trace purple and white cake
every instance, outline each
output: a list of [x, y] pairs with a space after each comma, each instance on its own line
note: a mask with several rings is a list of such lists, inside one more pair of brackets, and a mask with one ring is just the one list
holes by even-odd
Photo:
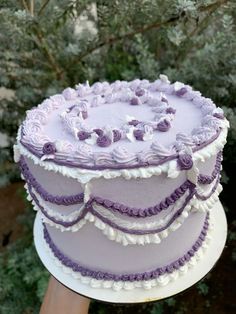
[[208, 246], [212, 226], [211, 219], [211, 209], [218, 200], [218, 196], [221, 191], [220, 176], [223, 146], [226, 142], [227, 130], [229, 125], [221, 109], [216, 107], [211, 99], [203, 97], [201, 93], [179, 82], [171, 84], [166, 75], [160, 75], [159, 79], [153, 82], [137, 79], [131, 82], [121, 81], [96, 83], [90, 86], [88, 82], [65, 90], [60, 94], [54, 95], [29, 111], [19, 130], [16, 144], [14, 148], [16, 161], [19, 165], [30, 200], [42, 219], [45, 248], [55, 262], [55, 267], [59, 267], [83, 283], [98, 288], [119, 290], [136, 288], [147, 289], [160, 285], [167, 285], [171, 280], [175, 280], [204, 258], [204, 252]]

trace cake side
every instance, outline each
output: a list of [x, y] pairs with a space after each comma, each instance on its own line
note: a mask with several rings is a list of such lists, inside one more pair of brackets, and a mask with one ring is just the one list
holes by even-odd
[[40, 210], [43, 214], [42, 219], [47, 223], [63, 231], [78, 231], [85, 223], [92, 222], [111, 240], [122, 243], [123, 245], [134, 244], [159, 243], [171, 233], [179, 228], [192, 211], [208, 211], [218, 199], [222, 187], [219, 182], [222, 156], [221, 151], [215, 156], [211, 157], [207, 161], [198, 163], [199, 173], [195, 184], [188, 179], [187, 172], [183, 171], [177, 178], [169, 178], [165, 175], [153, 176], [151, 178], [127, 179], [122, 178], [106, 179], [101, 178], [92, 180], [84, 185], [74, 179], [68, 178], [45, 170], [37, 165], [27, 158], [21, 157], [19, 164], [24, 178], [27, 183], [26, 187], [36, 210]]
[[[223, 147], [226, 141], [228, 123], [220, 109], [215, 107], [212, 101], [179, 82], [170, 84], [167, 77], [161, 75], [161, 79], [151, 83], [145, 80], [137, 80], [130, 82], [103, 83], [95, 84], [91, 87], [87, 84], [78, 86], [75, 90], [68, 88], [60, 95], [55, 95], [36, 108], [28, 112], [27, 117], [19, 130], [15, 152], [15, 159], [19, 164], [28, 194], [28, 199], [32, 201], [35, 210], [39, 210], [44, 226], [45, 248], [61, 267], [78, 279], [95, 287], [111, 288], [115, 289], [150, 288], [156, 285], [163, 285], [185, 272], [201, 258], [209, 240], [209, 222], [211, 209], [217, 201], [221, 190], [220, 175]], [[98, 248], [104, 252], [99, 256]], [[118, 263], [121, 258], [125, 264]]]
[[[179, 276], [183, 275], [187, 272], [201, 259], [202, 259], [211, 239], [210, 235], [212, 227], [209, 221], [209, 213], [201, 217], [202, 223], [198, 225], [200, 231], [197, 233], [195, 224], [186, 225], [190, 234], [191, 239], [195, 237], [195, 240], [187, 244], [187, 246], [183, 251], [183, 246], [178, 242], [183, 240], [183, 233], [174, 237], [178, 241], [173, 241], [173, 238], [167, 238], [162, 247], [149, 245], [144, 247], [135, 247], [133, 252], [129, 247], [119, 246], [109, 246], [109, 240], [102, 239], [98, 233], [95, 237], [91, 229], [84, 229], [85, 233], [82, 233], [82, 239], [75, 233], [68, 233], [65, 237], [61, 237], [61, 232], [49, 227], [44, 226], [44, 231], [45, 249], [54, 260], [58, 267], [62, 267], [63, 271], [70, 274], [85, 284], [89, 284], [94, 288], [98, 288], [113, 289], [117, 291], [122, 289], [127, 290], [138, 288], [150, 289], [156, 286], [166, 286], [170, 281], [177, 280]], [[174, 252], [175, 256], [169, 254], [169, 262], [166, 256], [167, 247], [169, 252], [178, 246], [179, 250]], [[83, 256], [81, 261], [80, 253], [87, 252], [87, 257]], [[190, 226], [195, 230], [190, 232]], [[160, 256], [164, 257], [160, 262]], [[75, 250], [75, 243], [78, 250]]]

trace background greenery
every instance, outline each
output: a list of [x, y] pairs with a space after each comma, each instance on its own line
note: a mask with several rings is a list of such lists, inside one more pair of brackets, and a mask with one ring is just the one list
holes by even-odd
[[[236, 3], [232, 0], [202, 0], [198, 1], [188, 0], [101, 0], [95, 1], [83, 0], [77, 1], [57, 0], [0, 0], [0, 85], [14, 91], [12, 99], [2, 99], [0, 107], [0, 132], [6, 134], [9, 143], [0, 150], [0, 186], [20, 178], [12, 159], [12, 148], [18, 126], [25, 115], [25, 111], [41, 102], [45, 97], [59, 92], [64, 88], [88, 80], [92, 83], [98, 80], [130, 80], [138, 77], [154, 80], [162, 73], [167, 74], [172, 81], [176, 80], [188, 83], [215, 101], [217, 105], [222, 106], [231, 124], [227, 145], [225, 151], [223, 180], [224, 190], [222, 197], [230, 224], [230, 241], [234, 241], [236, 237], [235, 229], [236, 221], [232, 206], [234, 192], [231, 188], [236, 182], [236, 111], [235, 107], [236, 91]], [[37, 258], [32, 242], [32, 229], [33, 213], [29, 209], [23, 218], [23, 223], [26, 227], [25, 235], [0, 255], [0, 313], [37, 313], [47, 282], [48, 275]], [[175, 300], [171, 299], [162, 303], [141, 307], [143, 313], [157, 314], [167, 311], [175, 305]], [[106, 313], [107, 307], [93, 303], [91, 313]], [[208, 294], [208, 284], [200, 283], [199, 294]], [[232, 251], [232, 259], [236, 260], [236, 251]], [[179, 313], [186, 311], [180, 308]]]

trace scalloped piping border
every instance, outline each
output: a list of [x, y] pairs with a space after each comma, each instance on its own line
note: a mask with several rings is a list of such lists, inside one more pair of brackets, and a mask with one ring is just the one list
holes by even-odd
[[[178, 169], [176, 160], [172, 160], [168, 161], [161, 165], [157, 166], [153, 166], [141, 167], [134, 169], [124, 169], [116, 170], [112, 169], [100, 170], [93, 170], [70, 167], [66, 166], [58, 165], [53, 162], [46, 160], [47, 161], [42, 161], [37, 157], [31, 153], [19, 142], [20, 127], [17, 138], [17, 145], [14, 145], [14, 157], [16, 162], [18, 162], [21, 154], [31, 159], [37, 165], [39, 165], [45, 169], [51, 171], [58, 172], [67, 177], [77, 179], [80, 183], [85, 184], [93, 179], [102, 177], [106, 179], [111, 179], [122, 176], [126, 179], [139, 178], [149, 178], [154, 175], [159, 175], [163, 173], [167, 173], [168, 177], [177, 177], [181, 170]], [[227, 127], [224, 127], [221, 131], [217, 139], [208, 145], [204, 147], [193, 153], [193, 161], [204, 161], [212, 156], [217, 154], [221, 150], [222, 150], [226, 142], [227, 132]]]
[[143, 245], [151, 243], [159, 243], [171, 233], [179, 228], [188, 216], [190, 212], [200, 211], [205, 212], [210, 211], [213, 206], [218, 200], [218, 195], [222, 190], [222, 186], [219, 184], [215, 192], [211, 196], [208, 200], [204, 201], [197, 200], [194, 195], [189, 205], [187, 205], [181, 215], [166, 229], [159, 233], [155, 234], [148, 234], [142, 235], [128, 234], [112, 227], [100, 220], [100, 219], [89, 212], [86, 213], [85, 217], [76, 224], [71, 227], [66, 228], [53, 222], [43, 215], [40, 210], [35, 203], [33, 204], [35, 211], [39, 210], [40, 211], [42, 220], [49, 225], [56, 228], [63, 232], [76, 232], [82, 228], [85, 224], [89, 222], [94, 224], [94, 226], [101, 230], [104, 235], [110, 240], [115, 242], [120, 243], [125, 246], [128, 245]]
[[[107, 280], [92, 278], [88, 276], [84, 275], [77, 271], [73, 271], [70, 267], [64, 265], [54, 254], [52, 250], [44, 237], [43, 236], [43, 241], [45, 248], [54, 262], [56, 266], [61, 268], [63, 272], [69, 274], [75, 278], [81, 281], [81, 283], [90, 285], [93, 288], [97, 288], [112, 289], [116, 291], [125, 290], [131, 290], [137, 288], [150, 289], [157, 286], [165, 286], [170, 282], [177, 279], [179, 276], [183, 275], [188, 272], [188, 270], [195, 266], [198, 262], [203, 256], [209, 245], [211, 238], [210, 234], [213, 227], [212, 223], [209, 219], [209, 224], [207, 232], [204, 240], [201, 245], [190, 258], [188, 262], [185, 261], [184, 265], [179, 267], [178, 269], [172, 268], [172, 270], [167, 273], [158, 276], [157, 278], [144, 280], [125, 281], [117, 280]], [[98, 276], [101, 272], [97, 272]], [[171, 265], [175, 263], [173, 262]]]
[[31, 186], [34, 188], [34, 189], [44, 200], [54, 204], [60, 205], [71, 206], [69, 205], [79, 204], [83, 203], [84, 199], [84, 193], [82, 192], [78, 194], [72, 195], [65, 195], [57, 196], [53, 195], [46, 191], [43, 187], [36, 179], [33, 175], [28, 166], [23, 156], [21, 156], [19, 161], [18, 164], [25, 181]]
[[[141, 208], [126, 206], [122, 203], [112, 201], [104, 198], [91, 195], [89, 183], [84, 186], [85, 190], [77, 195], [61, 196], [56, 196], [48, 193], [36, 179], [30, 171], [26, 162], [25, 161], [23, 156], [20, 157], [19, 164], [21, 171], [21, 175], [28, 185], [31, 192], [33, 188], [38, 199], [38, 194], [45, 201], [59, 205], [63, 205], [68, 206], [82, 203], [81, 197], [87, 203], [103, 207], [118, 213], [122, 215], [126, 215], [135, 218], [144, 218], [159, 214], [159, 213], [173, 205], [179, 200], [186, 191], [195, 188], [191, 181], [187, 180], [174, 190], [171, 194], [167, 196], [157, 204], [151, 207]], [[215, 166], [211, 175], [198, 174], [197, 179], [199, 184], [210, 185], [215, 180], [218, 174], [218, 178], [212, 190], [206, 196], [204, 193], [199, 193], [200, 189], [196, 185], [196, 194], [199, 199], [204, 200], [210, 197], [215, 190], [219, 182], [222, 154], [221, 150], [217, 155]], [[43, 207], [46, 207], [44, 203]]]
[[[180, 198], [173, 206], [172, 204], [171, 210], [165, 217], [161, 218], [159, 222], [157, 221], [151, 222], [146, 222], [142, 223], [143, 219], [142, 219], [137, 222], [133, 222], [124, 220], [118, 217], [112, 212], [101, 206], [92, 205], [96, 212], [97, 212], [105, 218], [109, 220], [114, 222], [120, 226], [129, 229], [129, 230], [136, 229], [146, 230], [159, 227], [163, 227], [163, 225], [168, 223], [169, 220], [173, 217], [173, 213], [179, 212], [179, 208], [181, 208], [185, 201], [184, 196], [187, 197], [184, 193], [181, 200]], [[76, 209], [68, 215], [64, 215], [54, 211], [48, 207], [42, 199], [39, 200], [40, 196], [30, 187], [25, 184], [25, 188], [27, 191], [28, 195], [27, 199], [33, 203], [33, 205], [37, 207], [48, 219], [53, 221], [58, 224], [63, 226], [62, 222], [73, 223], [74, 226], [77, 223], [73, 221], [76, 221], [80, 217], [81, 217], [86, 205], [77, 210]], [[59, 220], [57, 222], [52, 219]]]
[[[123, 215], [127, 215], [131, 217], [137, 218], [141, 218], [153, 216], [158, 214], [164, 210], [166, 210], [177, 202], [187, 190], [191, 190], [195, 187], [188, 179], [178, 187], [170, 194], [167, 196], [157, 204], [153, 206], [145, 208], [133, 208], [129, 206], [126, 206], [121, 203], [111, 201], [100, 197], [94, 196], [90, 194], [89, 184], [85, 185], [86, 191], [80, 193], [76, 195], [66, 196], [62, 196], [58, 197], [47, 192], [35, 178], [32, 174], [22, 156], [19, 162], [22, 176], [28, 185], [31, 191], [34, 189], [37, 193], [43, 200], [54, 204], [67, 206], [76, 204], [80, 204], [83, 202], [82, 199], [88, 203], [92, 204], [94, 203], [99, 206], [101, 205], [106, 208], [115, 212], [118, 212]], [[125, 206], [127, 210], [121, 210], [121, 206]], [[106, 205], [110, 202], [110, 206]], [[84, 199], [88, 199], [87, 201]], [[118, 207], [114, 206], [117, 205]], [[132, 212], [135, 211], [135, 213]]]

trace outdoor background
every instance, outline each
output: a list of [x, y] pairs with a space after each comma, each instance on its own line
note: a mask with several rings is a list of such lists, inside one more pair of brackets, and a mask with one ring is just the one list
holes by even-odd
[[227, 216], [229, 228], [227, 245], [220, 260], [206, 279], [180, 295], [161, 302], [135, 306], [114, 306], [93, 301], [90, 314], [124, 314], [199, 313], [236, 313], [235, 297], [236, 237], [235, 193], [236, 179], [236, 22], [236, 1], [218, 0], [106, 0], [102, 1], [36, 0], [0, 0], [0, 168], [0, 314], [38, 313], [49, 275], [42, 265], [36, 254], [32, 238], [32, 227], [35, 214], [27, 201], [18, 170], [12, 159], [12, 148], [18, 127], [25, 115], [25, 111], [38, 104], [46, 97], [61, 91], [66, 87], [88, 80], [91, 84], [95, 81], [130, 80], [136, 78], [157, 79], [160, 73], [167, 74], [172, 82], [177, 80], [191, 85], [205, 96], [213, 99], [217, 105], [222, 106], [231, 125], [224, 155], [222, 182], [224, 188], [221, 197]]

